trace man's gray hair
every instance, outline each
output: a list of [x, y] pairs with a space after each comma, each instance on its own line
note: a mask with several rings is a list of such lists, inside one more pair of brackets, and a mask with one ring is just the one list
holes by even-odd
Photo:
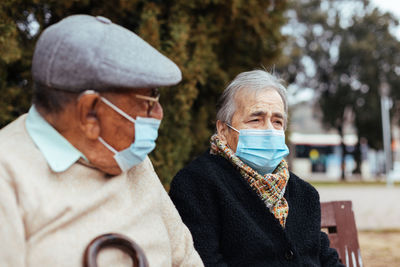
[[33, 84], [33, 88], [32, 103], [42, 111], [49, 114], [54, 113], [56, 114], [62, 112], [67, 106], [69, 104], [78, 99], [79, 93], [72, 92], [68, 91], [59, 90], [55, 88], [44, 85], [34, 81]]
[[232, 118], [236, 110], [235, 95], [240, 91], [244, 90], [248, 92], [257, 92], [261, 91], [274, 90], [278, 92], [282, 99], [284, 106], [284, 111], [285, 129], [287, 124], [287, 119], [288, 109], [286, 88], [283, 84], [283, 80], [279, 78], [275, 75], [263, 70], [252, 70], [254, 71], [243, 72], [237, 75], [231, 83], [227, 87], [224, 91], [219, 100], [219, 106], [216, 117], [219, 121], [230, 123], [232, 122]]

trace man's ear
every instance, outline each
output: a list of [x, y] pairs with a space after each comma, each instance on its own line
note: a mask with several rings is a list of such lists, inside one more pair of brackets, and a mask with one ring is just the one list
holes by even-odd
[[226, 124], [226, 123], [223, 122], [219, 120], [217, 120], [216, 125], [218, 135], [220, 140], [226, 143], [227, 141], [227, 131], [229, 130]]
[[98, 118], [96, 112], [97, 106], [100, 101], [100, 98], [98, 94], [92, 93], [94, 94], [83, 94], [78, 100], [78, 106], [77, 104], [78, 109], [79, 123], [80, 128], [84, 133], [88, 139], [94, 140], [98, 138], [100, 134], [100, 126]]

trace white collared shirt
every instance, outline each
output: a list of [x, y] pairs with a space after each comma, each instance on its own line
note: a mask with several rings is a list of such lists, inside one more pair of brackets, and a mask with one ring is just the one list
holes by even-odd
[[55, 129], [40, 115], [34, 105], [30, 109], [26, 121], [26, 127], [29, 134], [45, 158], [51, 169], [55, 172], [62, 172], [66, 170], [81, 158], [85, 159], [87, 161], [86, 157]]

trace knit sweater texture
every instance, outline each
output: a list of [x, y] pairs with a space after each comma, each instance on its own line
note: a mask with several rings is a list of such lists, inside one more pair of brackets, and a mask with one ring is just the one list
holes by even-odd
[[[26, 114], [0, 130], [0, 267], [42, 267], [46, 266], [63, 267], [82, 267], [85, 247], [97, 236], [111, 232], [125, 235], [132, 239], [143, 249], [150, 266], [186, 266], [203, 266], [200, 257], [194, 248], [191, 235], [160, 182], [148, 158], [127, 172], [111, 177], [95, 168], [77, 162], [65, 171], [56, 173], [50, 169], [45, 159], [28, 134], [25, 127]], [[113, 248], [107, 248], [99, 254], [98, 262], [100, 266], [128, 266], [132, 264], [127, 254]]]
[[184, 222], [191, 231], [195, 246], [206, 266], [308, 266], [344, 266], [339, 263], [336, 250], [329, 247], [329, 240], [326, 234], [320, 231], [320, 205], [318, 192], [309, 184], [291, 173], [284, 196], [289, 203], [289, 213], [284, 230], [276, 218], [269, 211], [265, 205], [232, 164], [222, 157], [206, 152], [188, 165], [177, 174], [171, 184], [170, 195]]

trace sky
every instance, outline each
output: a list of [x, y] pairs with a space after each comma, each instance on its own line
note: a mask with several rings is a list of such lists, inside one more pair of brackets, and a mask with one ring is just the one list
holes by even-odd
[[372, 0], [371, 2], [373, 3], [379, 8], [383, 11], [390, 11], [395, 14], [399, 17], [400, 15], [400, 8], [399, 1], [397, 0]]
[[[386, 12], [390, 12], [395, 15], [399, 20], [400, 18], [400, 4], [399, 0], [371, 0], [372, 3], [376, 6], [382, 11]], [[399, 40], [400, 40], [400, 26], [398, 26], [396, 30], [395, 28], [393, 31], [393, 34], [396, 35]]]
[[[311, 100], [314, 96], [314, 90], [311, 88], [302, 88], [302, 90], [298, 90], [298, 88], [295, 84], [288, 87], [288, 99], [290, 104], [294, 104], [299, 102]], [[400, 0], [370, 0], [372, 4], [379, 8], [383, 12], [390, 12], [394, 15], [400, 20]], [[400, 39], [400, 25], [395, 28], [391, 29], [392, 34], [396, 36], [399, 41]], [[311, 70], [313, 68], [308, 68]], [[304, 63], [307, 65], [307, 62]], [[290, 87], [293, 86], [293, 88]]]

